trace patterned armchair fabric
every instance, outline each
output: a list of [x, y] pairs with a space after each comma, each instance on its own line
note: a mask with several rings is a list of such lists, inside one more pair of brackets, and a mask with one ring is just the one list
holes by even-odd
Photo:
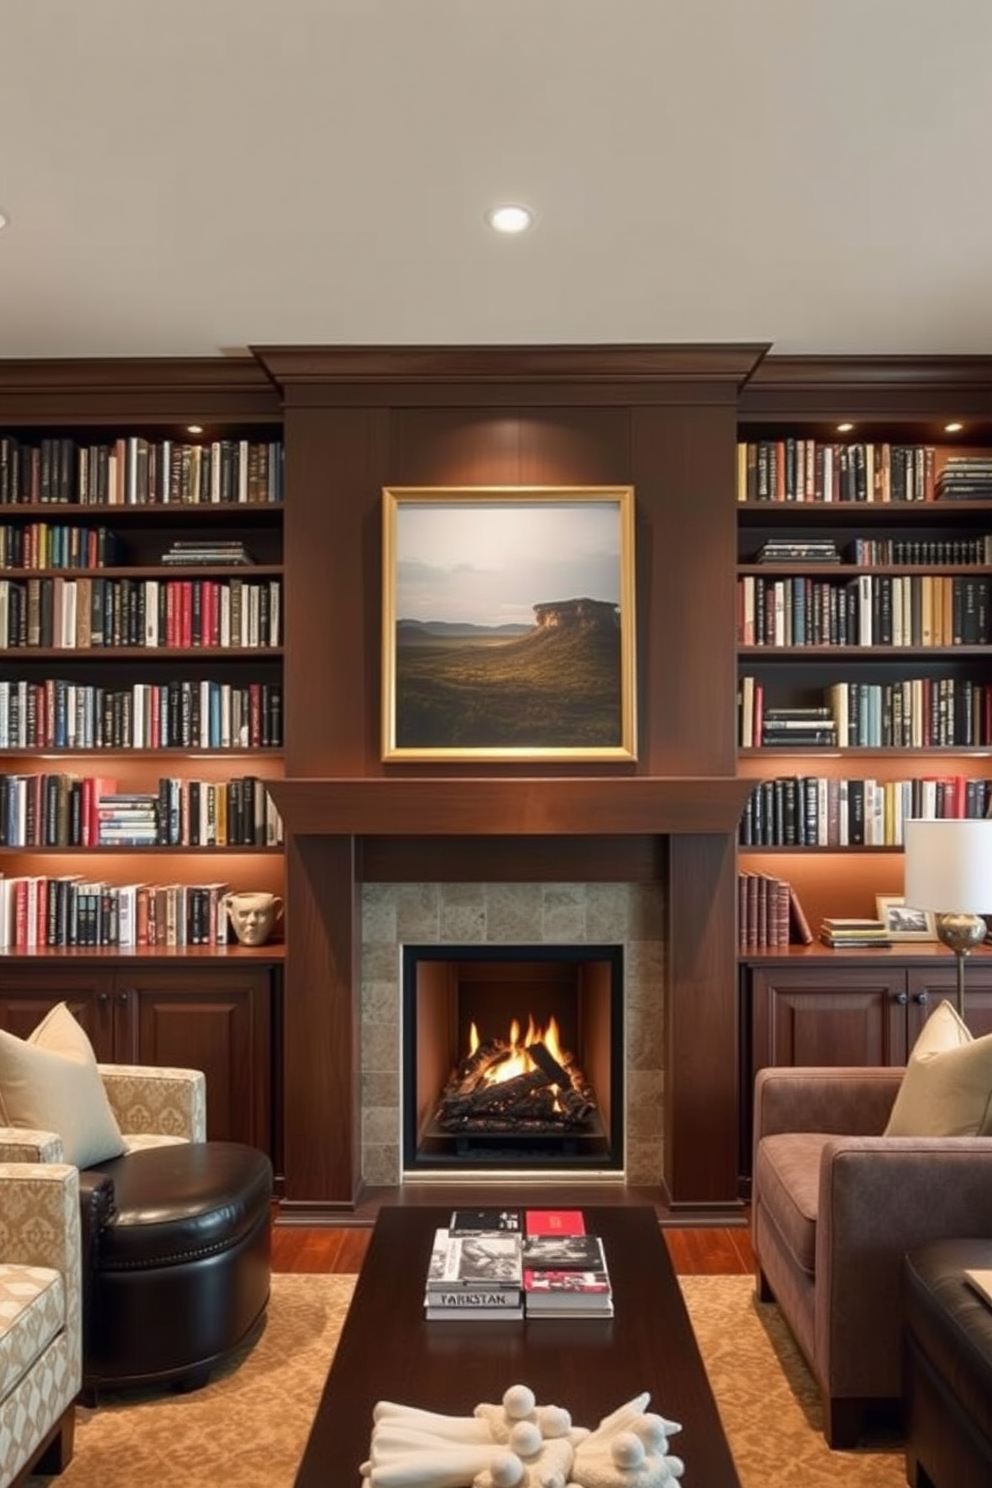
[[73, 1403], [82, 1383], [80, 1208], [78, 1171], [60, 1162], [29, 1163], [22, 1160], [0, 1163], [0, 1488], [6, 1488], [50, 1439], [44, 1458], [46, 1468], [59, 1471], [71, 1457], [73, 1433]]
[[[110, 1104], [129, 1150], [184, 1141], [206, 1141], [206, 1085], [203, 1071], [175, 1068], [101, 1063], [99, 1070]], [[0, 1126], [0, 1162], [61, 1162], [64, 1155], [60, 1138], [51, 1132]]]
[[195, 1070], [162, 1067], [100, 1064], [99, 1069], [112, 1109], [129, 1148], [151, 1145], [148, 1139], [153, 1137], [199, 1142], [206, 1140], [206, 1089], [204, 1073]]

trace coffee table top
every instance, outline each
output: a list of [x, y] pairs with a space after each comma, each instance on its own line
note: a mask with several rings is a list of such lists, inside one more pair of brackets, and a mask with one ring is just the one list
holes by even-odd
[[470, 1414], [477, 1402], [499, 1402], [508, 1385], [530, 1385], [540, 1403], [567, 1407], [575, 1424], [592, 1427], [615, 1408], [646, 1390], [651, 1396], [649, 1408], [683, 1424], [670, 1449], [686, 1460], [685, 1488], [741, 1488], [655, 1211], [647, 1206], [584, 1206], [587, 1231], [601, 1235], [613, 1286], [615, 1316], [611, 1319], [548, 1318], [483, 1322], [470, 1318], [428, 1323], [423, 1316], [424, 1283], [434, 1231], [448, 1222], [451, 1207], [386, 1207], [380, 1212], [295, 1482], [296, 1488], [358, 1488], [360, 1463], [368, 1458], [375, 1402], [385, 1399], [453, 1414]]

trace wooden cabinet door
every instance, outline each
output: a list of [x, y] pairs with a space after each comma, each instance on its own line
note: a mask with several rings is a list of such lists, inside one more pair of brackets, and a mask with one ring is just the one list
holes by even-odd
[[137, 967], [114, 974], [117, 1019], [119, 1058], [127, 1062], [201, 1069], [206, 1077], [208, 1138], [218, 1140], [242, 1141], [272, 1153], [272, 1114], [271, 971], [257, 966], [242, 970], [189, 964], [177, 970]]
[[[909, 999], [908, 1054], [926, 1019], [940, 1000], [949, 999], [956, 1008], [957, 1000], [957, 971], [955, 958], [948, 952], [947, 961], [938, 965], [909, 969], [907, 979]], [[992, 969], [985, 962], [966, 960], [964, 977], [965, 999], [965, 1020], [972, 1034], [977, 1037], [992, 1033]]]
[[44, 968], [5, 967], [0, 982], [0, 1026], [20, 1038], [27, 1038], [52, 1007], [63, 1000], [87, 1033], [98, 1059], [109, 1062], [115, 1058], [112, 978], [104, 966], [64, 966], [53, 961], [45, 963]]
[[753, 1074], [762, 1066], [839, 1066], [886, 1065], [903, 1062], [905, 1045], [906, 974], [903, 966], [865, 964], [856, 966], [759, 968], [752, 970]]

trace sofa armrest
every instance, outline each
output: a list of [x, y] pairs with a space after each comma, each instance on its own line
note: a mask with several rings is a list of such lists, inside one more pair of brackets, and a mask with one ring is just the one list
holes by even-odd
[[817, 1132], [856, 1136], [882, 1135], [904, 1074], [903, 1067], [868, 1067], [767, 1067], [759, 1070], [755, 1080], [753, 1122], [755, 1146], [763, 1136], [784, 1133]]
[[821, 1153], [816, 1240], [816, 1348], [821, 1364], [829, 1356], [836, 1393], [863, 1394], [865, 1382], [888, 1370], [889, 1393], [898, 1394], [902, 1306], [901, 1258], [907, 1250], [936, 1239], [992, 1236], [992, 1138], [868, 1138], [846, 1137], [827, 1141]]
[[64, 1156], [62, 1140], [57, 1134], [46, 1131], [0, 1126], [0, 1163], [62, 1163]]
[[199, 1142], [206, 1140], [206, 1086], [204, 1072], [188, 1069], [100, 1063], [99, 1068], [110, 1104], [122, 1132], [126, 1135], [153, 1133]]
[[1, 1162], [0, 1167], [0, 1258], [4, 1263], [48, 1267], [59, 1271], [72, 1281], [78, 1295], [80, 1283], [80, 1221], [79, 1176], [76, 1167], [62, 1163]]

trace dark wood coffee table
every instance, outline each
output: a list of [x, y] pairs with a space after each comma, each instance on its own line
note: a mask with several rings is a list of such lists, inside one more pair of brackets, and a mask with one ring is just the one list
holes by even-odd
[[651, 1391], [651, 1408], [684, 1425], [670, 1448], [686, 1460], [685, 1488], [741, 1488], [667, 1249], [661, 1237], [654, 1210], [646, 1206], [585, 1207], [587, 1229], [603, 1238], [614, 1291], [614, 1319], [426, 1322], [423, 1317], [424, 1282], [434, 1229], [447, 1223], [451, 1207], [384, 1207], [379, 1216], [295, 1482], [297, 1488], [358, 1488], [360, 1464], [368, 1458], [375, 1402], [386, 1399], [452, 1414], [469, 1414], [478, 1402], [499, 1402], [507, 1386], [521, 1382], [533, 1388], [540, 1403], [566, 1406], [576, 1424], [592, 1427], [606, 1414], [643, 1391]]

